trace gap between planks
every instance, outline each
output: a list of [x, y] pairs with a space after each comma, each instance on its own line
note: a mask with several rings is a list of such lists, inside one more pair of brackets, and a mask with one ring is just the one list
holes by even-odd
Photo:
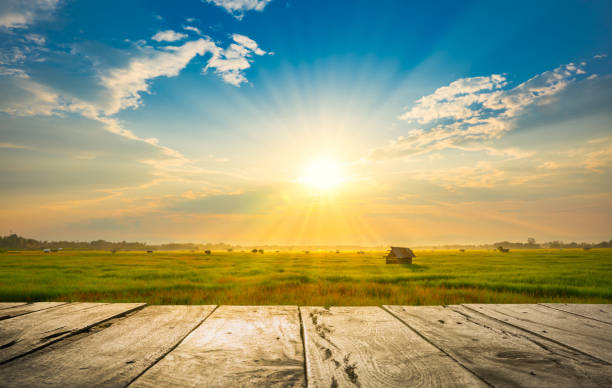
[[457, 359], [436, 344], [431, 341], [417, 330], [399, 317], [391, 311], [384, 305], [379, 307], [385, 311], [411, 330], [424, 340], [439, 350], [459, 365], [491, 388], [495, 386], [481, 376], [480, 376]]
[[566, 310], [568, 309], [557, 308], [555, 305], [547, 303], [538, 303], [538, 305], [549, 308], [554, 310], [559, 311], [573, 315], [583, 318], [589, 319], [603, 323], [612, 325], [612, 322], [596, 318], [592, 316], [587, 316], [587, 315], [572, 311]]
[[201, 326], [221, 305], [215, 305], [215, 306], [206, 317], [205, 317], [196, 325], [184, 336], [173, 346], [169, 348], [170, 349], [155, 360], [146, 368], [129, 382], [126, 386], [127, 387], [133, 383], [150, 369], [163, 359], [170, 353], [178, 347], [190, 334]]
[[[7, 356], [4, 360], [0, 361], [0, 365], [2, 365], [35, 352], [48, 346], [86, 331], [100, 324], [115, 318], [124, 316], [129, 313], [143, 309], [146, 305], [145, 303], [139, 304], [133, 303], [131, 307], [128, 307], [123, 311], [115, 313], [110, 311], [108, 316], [102, 319], [96, 320], [90, 324], [63, 332], [55, 333], [42, 339], [49, 339], [48, 341], [35, 344], [32, 338], [30, 339], [31, 345], [29, 349], [27, 348], [20, 352], [16, 352], [13, 356]], [[44, 313], [50, 310], [56, 312], [61, 307], [71, 306], [71, 304], [65, 303], [60, 306], [56, 306], [49, 308], [37, 311], [31, 314]], [[13, 324], [24, 317], [30, 318], [35, 315], [25, 314], [3, 321]], [[111, 304], [109, 303], [90, 303], [93, 305], [80, 311], [88, 310]], [[10, 335], [15, 335], [15, 333], [10, 333]], [[52, 329], [48, 332], [58, 329]], [[23, 335], [23, 332], [18, 335]], [[38, 333], [39, 335], [44, 333]]]
[[[510, 326], [515, 329], [521, 330], [528, 333], [548, 341], [550, 341], [565, 348], [591, 358], [592, 359], [607, 365], [611, 365], [609, 362], [591, 354], [586, 351], [577, 348], [573, 346], [567, 344], [556, 339], [551, 336], [545, 336], [537, 332], [510, 322], [502, 320], [480, 311], [476, 309], [465, 304], [461, 304], [462, 307], [470, 311], [479, 315], [500, 323]], [[558, 311], [567, 314], [571, 316], [572, 314], [568, 312], [560, 310], [556, 310]], [[589, 319], [582, 317], [580, 318]]]
[[302, 313], [301, 306], [298, 306], [298, 313], [300, 325], [300, 331], [302, 342], [303, 349], [304, 365], [304, 373], [305, 387], [309, 387], [309, 378], [308, 374], [309, 366], [309, 360], [307, 352], [307, 348], [306, 343], [307, 345], [306, 331], [304, 325]]

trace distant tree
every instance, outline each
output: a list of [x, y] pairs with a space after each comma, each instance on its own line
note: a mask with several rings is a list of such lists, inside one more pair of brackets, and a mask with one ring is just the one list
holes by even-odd
[[252, 253], [256, 253], [259, 251], [256, 249], [252, 249], [251, 253], [252, 251]]
[[211, 254], [211, 250], [206, 250], [203, 252], [207, 255], [210, 255]]
[[264, 250], [263, 249], [259, 249], [259, 253], [262, 254], [264, 253]]
[[530, 236], [527, 240], [527, 243], [530, 245], [535, 245], [536, 243], [536, 242], [535, 238], [531, 237]]
[[232, 252], [234, 250], [232, 248], [228, 248], [227, 250], [228, 252]]

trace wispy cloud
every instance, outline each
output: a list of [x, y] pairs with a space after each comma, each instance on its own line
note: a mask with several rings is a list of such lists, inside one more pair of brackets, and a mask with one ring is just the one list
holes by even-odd
[[185, 34], [176, 32], [172, 30], [167, 30], [163, 31], [160, 31], [156, 33], [156, 34], [152, 36], [152, 39], [158, 42], [166, 41], [169, 42], [173, 42], [181, 40], [187, 37], [187, 35]]
[[150, 81], [159, 77], [175, 77], [196, 56], [201, 56], [208, 52], [212, 55], [203, 71], [211, 69], [226, 82], [235, 86], [239, 86], [243, 83], [248, 82], [243, 72], [251, 66], [253, 54], [262, 55], [267, 53], [260, 49], [255, 41], [243, 35], [233, 34], [233, 42], [225, 49], [218, 46], [208, 37], [201, 38], [193, 41], [189, 41], [180, 46], [167, 46], [153, 52], [146, 56], [133, 59], [126, 67], [113, 69], [107, 72], [101, 79], [102, 85], [108, 90], [109, 96], [105, 115], [111, 115], [127, 108], [135, 108], [141, 105], [141, 93], [149, 93]]
[[181, 46], [168, 46], [147, 56], [133, 59], [126, 67], [109, 70], [101, 79], [101, 83], [110, 93], [105, 113], [111, 115], [123, 109], [138, 107], [141, 103], [141, 93], [149, 92], [149, 80], [159, 77], [170, 77], [177, 76], [182, 69], [197, 55], [202, 55], [206, 52], [217, 52], [217, 47], [213, 42], [207, 39], [200, 39], [187, 42]]
[[30, 148], [22, 145], [12, 144], [14, 143], [12, 143], [0, 142], [0, 148], [9, 149], [27, 149]]
[[[498, 138], [513, 128], [515, 121], [529, 106], [550, 104], [556, 95], [579, 77], [586, 78], [584, 68], [586, 63], [577, 64], [571, 63], [540, 74], [512, 88], [508, 88], [507, 78], [503, 75], [495, 74], [484, 77], [476, 77], [459, 79], [416, 101], [414, 106], [399, 116], [400, 119], [420, 127], [415, 129], [391, 142], [386, 146], [371, 151], [371, 158], [376, 159], [395, 158], [421, 154], [449, 148], [460, 148], [466, 150], [482, 150], [481, 146], [473, 146], [479, 142]], [[489, 148], [488, 153], [503, 152]]]
[[206, 0], [207, 2], [223, 8], [237, 19], [242, 20], [245, 12], [253, 10], [258, 11], [263, 11], [267, 4], [271, 2], [271, 0]]
[[46, 17], [56, 9], [59, 4], [59, 0], [30, 0], [26, 1], [20, 0], [5, 0], [0, 3], [0, 28], [11, 29], [26, 28], [38, 19], [42, 17]]
[[586, 169], [591, 170], [597, 172], [601, 172], [604, 168], [612, 166], [612, 144], [609, 143], [604, 147], [600, 149], [586, 153], [585, 157], [584, 166]]
[[491, 188], [506, 180], [507, 176], [506, 172], [496, 167], [489, 162], [483, 161], [479, 161], [476, 166], [470, 167], [460, 167], [452, 169], [448, 169], [437, 171], [428, 171], [424, 173], [415, 175], [418, 179], [425, 180], [441, 186], [450, 191], [454, 191], [458, 188]]

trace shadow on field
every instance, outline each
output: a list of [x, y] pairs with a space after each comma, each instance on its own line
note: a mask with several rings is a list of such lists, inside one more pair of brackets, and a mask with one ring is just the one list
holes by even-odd
[[423, 272], [429, 269], [429, 266], [414, 264], [400, 264], [402, 267], [407, 269], [413, 272]]

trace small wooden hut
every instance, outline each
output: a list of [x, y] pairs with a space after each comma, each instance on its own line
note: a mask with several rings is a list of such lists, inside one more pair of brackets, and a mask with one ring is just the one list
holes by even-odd
[[391, 247], [391, 248], [386, 257], [386, 264], [412, 264], [412, 258], [416, 257], [412, 250], [410, 248], [402, 247]]

